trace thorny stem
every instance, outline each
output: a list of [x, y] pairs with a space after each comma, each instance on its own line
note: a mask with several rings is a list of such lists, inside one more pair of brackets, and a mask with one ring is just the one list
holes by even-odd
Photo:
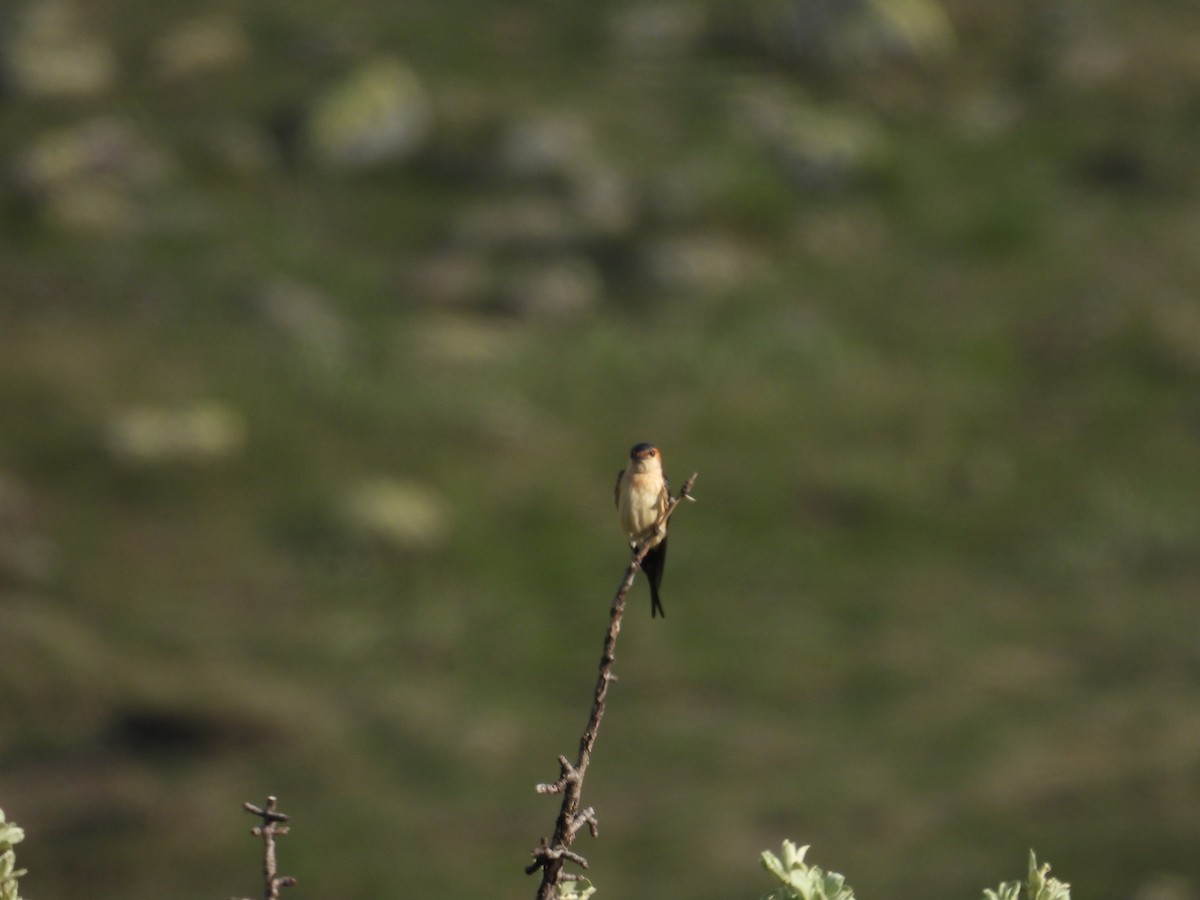
[[[587, 869], [587, 860], [569, 850], [579, 828], [586, 823], [594, 837], [597, 832], [596, 816], [591, 808], [579, 812], [583, 778], [587, 770], [605, 707], [609, 683], [616, 678], [612, 673], [617, 638], [620, 631], [626, 598], [646, 553], [654, 546], [654, 542], [648, 542], [635, 549], [623, 579], [613, 599], [589, 718], [580, 741], [578, 760], [573, 765], [563, 756], [559, 757], [561, 775], [555, 783], [537, 785], [538, 793], [563, 793], [563, 800], [556, 822], [553, 838], [548, 844], [544, 837], [533, 853], [534, 861], [525, 868], [528, 875], [542, 868], [542, 880], [537, 893], [538, 900], [550, 900], [554, 895], [557, 884], [564, 879], [563, 864], [568, 859]], [[690, 492], [698, 473], [694, 472], [683, 484], [677, 497], [671, 498], [660, 522], [660, 531], [683, 498], [691, 499]]]
[[298, 880], [291, 876], [277, 876], [276, 849], [276, 838], [288, 833], [290, 827], [282, 823], [288, 822], [289, 816], [276, 810], [277, 797], [268, 795], [266, 805], [261, 808], [247, 802], [242, 805], [246, 811], [261, 818], [264, 824], [252, 828], [251, 833], [256, 836], [262, 837], [264, 845], [263, 870], [264, 876], [264, 900], [279, 900], [280, 888], [294, 886]]

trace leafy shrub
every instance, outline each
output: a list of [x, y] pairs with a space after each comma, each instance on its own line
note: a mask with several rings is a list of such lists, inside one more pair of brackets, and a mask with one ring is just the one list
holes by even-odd
[[13, 847], [24, 839], [23, 829], [5, 820], [3, 810], [0, 810], [0, 900], [20, 900], [18, 892], [18, 878], [26, 873], [24, 869], [16, 869], [16, 859]]

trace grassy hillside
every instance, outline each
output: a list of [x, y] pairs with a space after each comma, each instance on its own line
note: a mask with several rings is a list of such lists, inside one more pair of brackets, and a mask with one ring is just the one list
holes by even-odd
[[532, 896], [522, 868], [558, 807], [532, 791], [578, 743], [610, 601], [626, 558], [611, 502], [612, 481], [632, 442], [656, 441], [676, 482], [698, 470], [697, 498], [676, 517], [659, 622], [638, 584], [584, 798], [600, 816], [600, 839], [580, 838], [601, 896], [749, 897], [767, 888], [756, 855], [792, 837], [869, 899], [971, 896], [1018, 870], [1030, 846], [1085, 898], [1190, 897], [1200, 890], [1200, 612], [1200, 256], [1200, 9], [1186, 2], [882, 2], [852, 14], [831, 3], [203, 3], [21, 1], [5, 12], [0, 140], [0, 808], [28, 831], [19, 855], [29, 896], [214, 898], [255, 892], [257, 858], [241, 803], [275, 793], [295, 823], [280, 852], [297, 897]]

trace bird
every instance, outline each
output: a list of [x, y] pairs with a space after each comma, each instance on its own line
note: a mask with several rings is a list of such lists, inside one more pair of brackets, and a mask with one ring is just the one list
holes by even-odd
[[628, 464], [618, 475], [614, 493], [621, 528], [628, 537], [635, 552], [645, 546], [651, 547], [642, 559], [641, 567], [649, 582], [652, 606], [652, 618], [665, 615], [659, 596], [667, 548], [666, 522], [663, 518], [669, 503], [669, 483], [663, 473], [661, 453], [653, 444], [644, 442], [633, 445], [630, 451]]

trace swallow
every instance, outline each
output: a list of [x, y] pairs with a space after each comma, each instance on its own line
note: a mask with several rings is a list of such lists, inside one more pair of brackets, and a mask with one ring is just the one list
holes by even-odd
[[638, 443], [630, 449], [628, 466], [618, 474], [614, 492], [621, 528], [628, 537], [632, 548], [636, 551], [647, 545], [651, 548], [644, 557], [641, 566], [649, 581], [652, 605], [652, 617], [665, 616], [659, 595], [665, 561], [667, 545], [666, 523], [663, 518], [669, 502], [669, 484], [663, 473], [661, 455], [658, 449], [650, 443]]

